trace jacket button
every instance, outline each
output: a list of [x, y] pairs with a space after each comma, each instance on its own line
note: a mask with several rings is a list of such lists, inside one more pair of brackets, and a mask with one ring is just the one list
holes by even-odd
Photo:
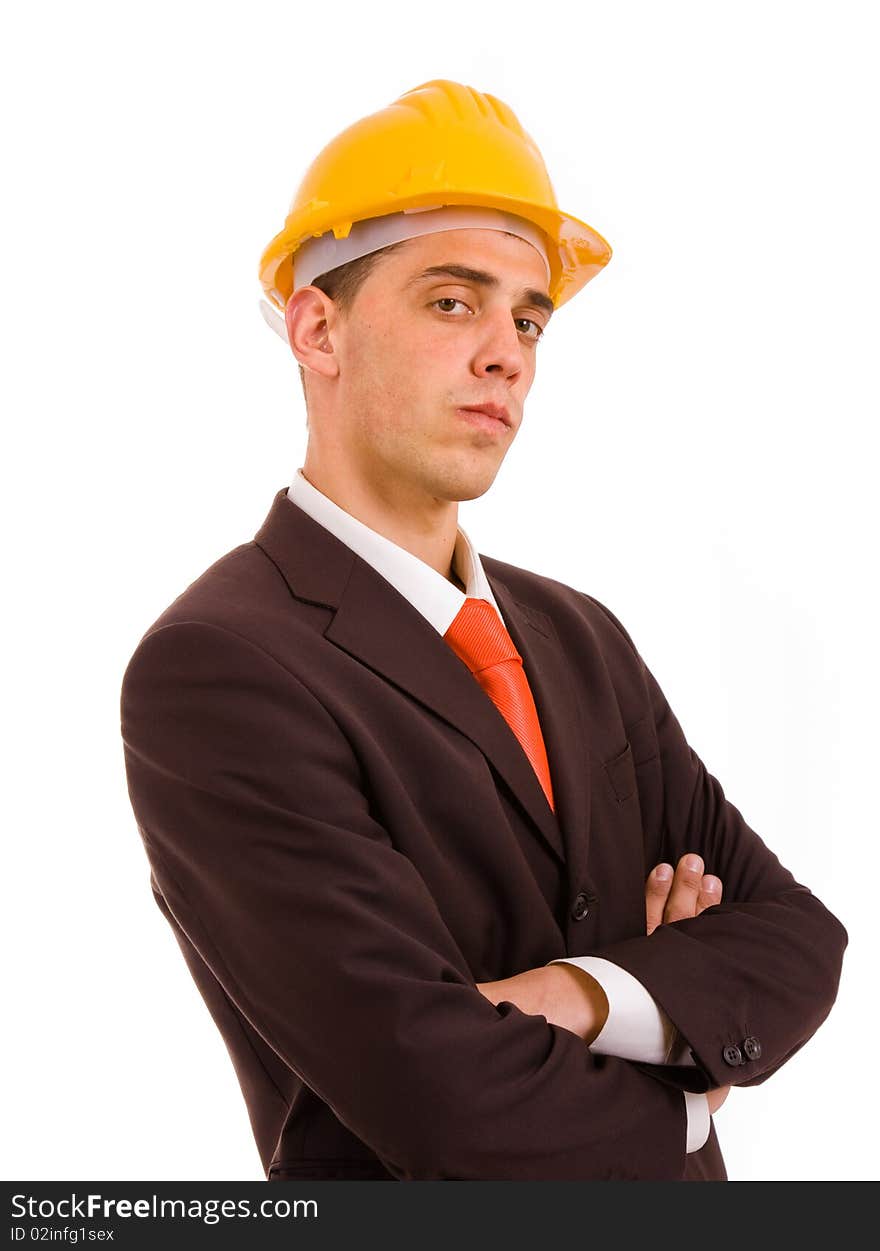
[[723, 1051], [723, 1058], [726, 1063], [731, 1066], [739, 1066], [744, 1062], [744, 1058], [742, 1052], [738, 1046], [732, 1044], [725, 1047]]
[[760, 1057], [761, 1053], [761, 1046], [759, 1040], [753, 1036], [749, 1036], [742, 1042], [742, 1048], [749, 1060], [754, 1060]]
[[574, 920], [579, 921], [588, 915], [589, 907], [588, 896], [582, 892], [576, 896], [572, 907], [571, 914]]

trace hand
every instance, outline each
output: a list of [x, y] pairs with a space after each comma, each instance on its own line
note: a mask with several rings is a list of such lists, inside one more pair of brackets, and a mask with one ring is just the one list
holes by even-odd
[[496, 1006], [503, 1001], [513, 1002], [521, 1011], [531, 1015], [544, 1015], [546, 995], [546, 985], [543, 977], [544, 969], [535, 968], [511, 977], [475, 985], [481, 994]]
[[[646, 915], [648, 936], [661, 924], [698, 915], [708, 907], [721, 902], [723, 888], [721, 880], [713, 875], [703, 875], [704, 862], [694, 852], [680, 858], [674, 874], [671, 865], [663, 863], [655, 867], [646, 882]], [[730, 1091], [730, 1084], [706, 1092], [710, 1117], [721, 1107]], [[665, 879], [661, 874], [666, 871]]]
[[578, 1035], [588, 1044], [596, 1038], [607, 1020], [609, 1009], [608, 1001], [600, 984], [587, 973], [576, 966], [560, 963], [532, 969], [505, 979], [476, 984], [476, 989], [496, 1007], [502, 1001], [511, 1002], [526, 1014], [545, 1016], [548, 1023], [563, 1027]]
[[706, 1092], [706, 1096], [708, 1103], [710, 1117], [714, 1114], [724, 1102], [731, 1089], [730, 1085], [726, 1085], [721, 1087], [712, 1089]]
[[704, 865], [702, 858], [694, 853], [688, 853], [680, 858], [674, 873], [671, 865], [662, 863], [653, 869], [646, 882], [646, 915], [648, 936], [661, 924], [697, 916], [705, 909], [722, 901], [722, 882], [718, 877], [703, 873]]

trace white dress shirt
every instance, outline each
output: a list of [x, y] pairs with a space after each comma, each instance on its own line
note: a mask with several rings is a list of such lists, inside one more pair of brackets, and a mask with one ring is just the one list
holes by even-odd
[[[489, 601], [504, 621], [477, 553], [463, 528], [458, 527], [451, 568], [465, 587], [465, 593], [427, 563], [358, 520], [317, 489], [298, 468], [286, 497], [360, 556], [416, 608], [442, 637], [448, 630], [468, 596]], [[600, 957], [580, 956], [551, 961], [571, 963], [587, 972], [600, 984], [608, 1000], [609, 1012], [605, 1025], [588, 1048], [593, 1052], [654, 1064], [693, 1064], [686, 1042], [640, 982], [626, 970]], [[709, 1136], [710, 1120], [706, 1095], [683, 1091], [687, 1114], [687, 1153], [699, 1149]]]

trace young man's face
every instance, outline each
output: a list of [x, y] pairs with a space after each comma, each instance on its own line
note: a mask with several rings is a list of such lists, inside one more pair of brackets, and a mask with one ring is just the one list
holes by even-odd
[[[337, 319], [331, 339], [339, 366], [334, 412], [334, 441], [353, 471], [378, 493], [416, 504], [420, 499], [463, 500], [480, 497], [492, 483], [522, 420], [524, 402], [535, 376], [539, 337], [549, 320], [546, 270], [541, 255], [524, 239], [491, 229], [456, 229], [412, 239], [380, 261], [362, 285], [347, 316]], [[507, 424], [465, 416], [459, 409], [489, 403], [507, 409]], [[496, 281], [489, 286], [471, 277], [441, 273], [425, 276], [422, 271], [447, 264], [488, 274]]]

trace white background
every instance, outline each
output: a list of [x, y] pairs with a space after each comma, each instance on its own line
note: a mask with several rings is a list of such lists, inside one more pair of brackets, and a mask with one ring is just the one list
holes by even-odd
[[295, 360], [259, 317], [256, 266], [311, 158], [342, 128], [432, 77], [454, 78], [507, 101], [543, 151], [562, 208], [594, 225], [614, 247], [612, 264], [552, 320], [519, 437], [486, 497], [461, 506], [460, 519], [481, 552], [547, 574], [600, 598], [623, 620], [677, 713], [691, 744], [754, 829], [846, 925], [850, 938], [837, 1005], [812, 1041], [765, 1085], [733, 1091], [715, 1120], [731, 1179], [876, 1178], [877, 906], [877, 517], [870, 498], [876, 491], [878, 237], [876, 60], [869, 3], [531, 3], [178, 3], [31, 4], [6, 19], [0, 75], [4, 121], [2, 239], [4, 598], [4, 1074], [2, 1176], [11, 1179], [257, 1179], [263, 1176], [232, 1065], [149, 890], [147, 863], [127, 797], [118, 715], [120, 678], [138, 639], [163, 608], [221, 554], [251, 537], [305, 455], [305, 415]]

